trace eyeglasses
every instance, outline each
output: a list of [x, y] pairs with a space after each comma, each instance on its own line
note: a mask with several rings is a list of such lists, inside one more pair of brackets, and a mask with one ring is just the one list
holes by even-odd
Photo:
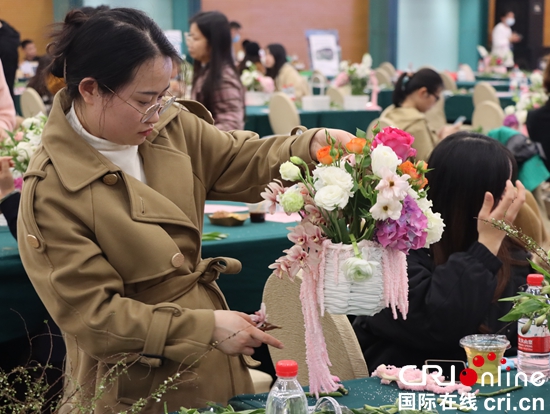
[[166, 100], [166, 96], [163, 97], [164, 101], [162, 104], [157, 102], [151, 106], [144, 112], [141, 111], [137, 108], [121, 97], [114, 91], [105, 85], [103, 86], [138, 112], [143, 115], [140, 121], [142, 123], [146, 123], [153, 117], [156, 112], [160, 115], [164, 113], [175, 101], [176, 97], [167, 90], [167, 94], [169, 94], [170, 98]]
[[441, 97], [441, 95], [438, 95], [431, 93], [431, 96], [432, 94], [435, 98], [437, 103], [440, 99]]

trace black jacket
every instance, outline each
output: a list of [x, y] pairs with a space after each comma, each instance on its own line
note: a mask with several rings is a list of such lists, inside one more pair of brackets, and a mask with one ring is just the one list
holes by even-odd
[[529, 136], [532, 140], [541, 144], [547, 158], [542, 160], [545, 162], [546, 168], [550, 170], [550, 99], [545, 105], [537, 109], [529, 111], [527, 115], [526, 124]]
[[7, 84], [9, 88], [12, 99], [14, 98], [13, 90], [17, 68], [18, 68], [18, 49], [20, 42], [20, 33], [4, 21], [0, 20], [1, 25], [0, 30], [0, 60], [1, 60]]
[[17, 239], [17, 224], [18, 210], [20, 202], [20, 193], [16, 192], [8, 197], [1, 203], [0, 207], [1, 211], [4, 215], [7, 221], [9, 229], [13, 237]]
[[[407, 259], [409, 283], [409, 309], [407, 320], [403, 320], [400, 314], [398, 320], [394, 320], [390, 309], [385, 309], [372, 317], [362, 316], [356, 318], [353, 325], [369, 369], [374, 370], [380, 364], [400, 366], [413, 365], [421, 367], [426, 359], [453, 359], [466, 360], [465, 351], [459, 346], [459, 340], [466, 335], [478, 333], [480, 325], [486, 324], [493, 333], [506, 334], [513, 347], [517, 344], [517, 325], [513, 323], [507, 327], [505, 323], [498, 321], [512, 306], [511, 302], [492, 302], [497, 283], [496, 275], [503, 263], [483, 245], [476, 242], [465, 252], [452, 254], [446, 263], [435, 268], [428, 249], [411, 250]], [[501, 297], [513, 296], [526, 281], [526, 277], [529, 272], [529, 266], [514, 267], [509, 282]], [[528, 253], [521, 251], [521, 258], [526, 258]]]

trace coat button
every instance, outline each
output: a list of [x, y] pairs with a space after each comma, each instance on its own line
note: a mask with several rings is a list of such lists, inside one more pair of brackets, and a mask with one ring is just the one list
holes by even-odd
[[30, 234], [28, 235], [27, 236], [27, 241], [31, 247], [35, 248], [36, 249], [40, 247], [40, 243], [36, 236]]
[[185, 259], [184, 255], [180, 253], [175, 253], [177, 254], [174, 254], [171, 260], [171, 263], [173, 267], [177, 268], [181, 267], [184, 263]]
[[108, 174], [103, 177], [103, 182], [107, 185], [111, 186], [116, 184], [118, 180], [118, 176], [116, 174], [110, 173], [112, 174]]

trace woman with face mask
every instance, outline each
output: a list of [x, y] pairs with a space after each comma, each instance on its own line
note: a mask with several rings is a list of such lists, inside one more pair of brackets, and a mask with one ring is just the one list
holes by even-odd
[[492, 34], [492, 49], [491, 53], [496, 56], [501, 58], [503, 61], [503, 65], [510, 68], [514, 66], [514, 61], [511, 43], [516, 43], [520, 41], [522, 37], [518, 34], [513, 32], [511, 28], [515, 23], [515, 17], [514, 12], [506, 10], [501, 16], [501, 21], [494, 28]]

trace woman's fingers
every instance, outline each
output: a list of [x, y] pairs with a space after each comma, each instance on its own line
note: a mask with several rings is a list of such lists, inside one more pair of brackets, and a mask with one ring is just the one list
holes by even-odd
[[492, 209], [493, 209], [494, 201], [492, 194], [490, 192], [486, 192], [484, 198], [483, 204], [481, 209], [479, 213], [479, 219], [484, 220], [489, 220]]
[[525, 188], [520, 181], [516, 181], [516, 188], [508, 179], [506, 186], [501, 202], [499, 204], [492, 213], [491, 217], [499, 220], [503, 219], [509, 222], [513, 222], [522, 206], [525, 201]]

